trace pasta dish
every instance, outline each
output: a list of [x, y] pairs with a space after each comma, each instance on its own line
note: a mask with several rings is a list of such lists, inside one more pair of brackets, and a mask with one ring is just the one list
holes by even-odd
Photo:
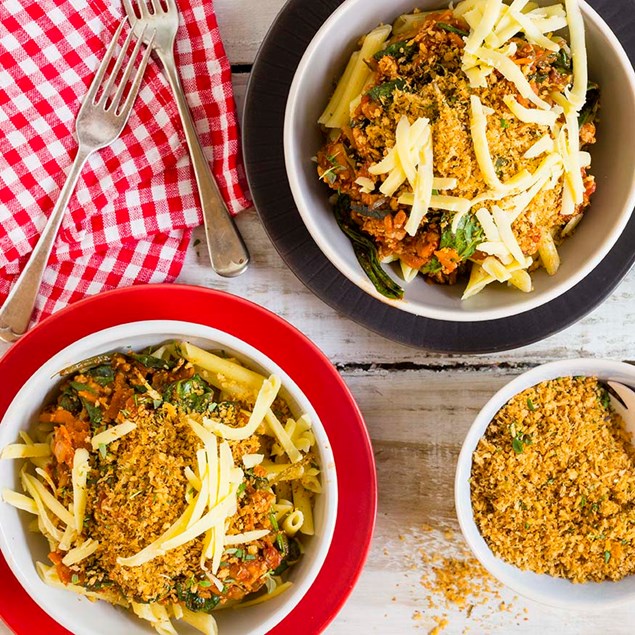
[[280, 391], [278, 376], [264, 377], [232, 359], [200, 349], [185, 341], [137, 353], [113, 353], [90, 358], [62, 372], [63, 378], [53, 402], [42, 409], [33, 435], [21, 431], [21, 441], [3, 448], [2, 459], [26, 459], [19, 472], [24, 493], [3, 490], [3, 500], [35, 516], [30, 527], [48, 539], [50, 563], [37, 562], [37, 571], [46, 583], [128, 608], [164, 635], [178, 633], [172, 621], [182, 619], [206, 635], [218, 632], [212, 610], [258, 603], [276, 596], [291, 586], [284, 573], [303, 556], [302, 535], [313, 535], [313, 498], [321, 491], [319, 462], [309, 416], [294, 417]]
[[[514, 0], [509, 6], [501, 0], [464, 0], [449, 10], [402, 15], [393, 25], [381, 25], [363, 37], [361, 48], [353, 53], [319, 122], [327, 137], [316, 157], [319, 178], [335, 192], [332, 201], [337, 222], [350, 241], [362, 268], [380, 293], [389, 298], [402, 298], [403, 290], [381, 266], [394, 261], [406, 283], [421, 275], [436, 283], [455, 284], [462, 277], [469, 279], [462, 298], [473, 297], [492, 282], [506, 283], [526, 293], [533, 290], [531, 272], [541, 267], [553, 276], [559, 267], [558, 245], [572, 233], [584, 214], [596, 186], [589, 169], [592, 156], [583, 148], [595, 142], [595, 119], [599, 104], [599, 88], [588, 81], [584, 26], [577, 0], [542, 8], [527, 0]], [[557, 34], [568, 28], [568, 40]]]

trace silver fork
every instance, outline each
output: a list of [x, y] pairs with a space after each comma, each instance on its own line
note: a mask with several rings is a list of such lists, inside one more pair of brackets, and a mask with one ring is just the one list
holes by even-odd
[[166, 77], [174, 95], [184, 130], [194, 170], [200, 197], [209, 254], [213, 269], [221, 276], [230, 277], [237, 276], [245, 271], [249, 262], [249, 254], [245, 244], [223, 200], [200, 143], [181, 84], [174, 57], [174, 44], [178, 28], [179, 14], [175, 0], [164, 0], [166, 8], [162, 6], [161, 0], [150, 0], [150, 7], [146, 0], [122, 0], [129, 21], [137, 31], [138, 37], [142, 37], [140, 30], [147, 29], [146, 33], [154, 31], [155, 35], [152, 45], [163, 66]]
[[111, 144], [121, 133], [128, 119], [138, 92], [151, 50], [149, 46], [144, 53], [125, 98], [124, 97], [142, 41], [138, 37], [118, 85], [114, 86], [133, 37], [135, 29], [131, 29], [109, 75], [105, 78], [109, 64], [114, 57], [116, 44], [127, 20], [123, 20], [116, 31], [82, 104], [76, 122], [76, 133], [79, 145], [74, 161], [58, 199], [27, 264], [14, 285], [0, 311], [0, 339], [9, 342], [15, 341], [27, 331], [44, 271], [49, 258], [67, 206], [82, 169], [91, 154]]

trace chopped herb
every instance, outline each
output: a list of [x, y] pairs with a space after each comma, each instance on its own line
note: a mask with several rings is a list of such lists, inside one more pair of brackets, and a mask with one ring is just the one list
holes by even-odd
[[600, 402], [603, 408], [608, 410], [610, 407], [611, 401], [609, 391], [604, 388], [603, 387], [600, 391]]
[[73, 574], [71, 580], [72, 584], [77, 585], [79, 582], [79, 577], [77, 574]]
[[500, 124], [502, 129], [506, 129], [509, 127], [509, 123], [505, 118], [501, 118], [500, 120]]
[[105, 458], [107, 453], [107, 449], [105, 444], [104, 443], [100, 443], [98, 446], [99, 452], [102, 458]]
[[192, 579], [188, 579], [185, 583], [181, 582], [177, 582], [175, 589], [178, 598], [185, 603], [186, 608], [195, 612], [209, 612], [216, 607], [220, 600], [220, 596], [212, 595], [208, 598], [199, 596], [198, 594], [191, 591], [192, 588], [197, 581], [200, 587], [202, 582]]
[[238, 549], [236, 549], [235, 556], [240, 559], [242, 559], [244, 555], [244, 550], [240, 548]]
[[239, 495], [243, 493], [245, 491], [246, 487], [246, 483], [245, 482], [241, 482], [237, 489], [237, 494]]
[[556, 60], [554, 66], [563, 73], [568, 74], [572, 73], [572, 60], [564, 48], [559, 50], [556, 56]]
[[276, 537], [276, 543], [280, 550], [280, 551], [284, 551], [285, 547], [284, 540], [283, 542], [282, 534], [278, 533]]
[[[442, 234], [439, 247], [441, 249], [447, 248], [456, 250], [460, 263], [466, 261], [474, 254], [478, 245], [484, 241], [484, 231], [480, 224], [474, 215], [470, 214], [466, 214], [460, 220], [455, 234], [452, 230], [450, 223]], [[425, 274], [436, 274], [442, 270], [442, 266], [437, 258], [433, 257], [420, 271]]]
[[119, 410], [123, 417], [128, 417], [130, 416], [130, 412], [126, 409]]
[[211, 586], [211, 582], [209, 580], [203, 579], [198, 582], [198, 586], [199, 586], [203, 588], [207, 588]]
[[582, 495], [580, 501], [580, 508], [584, 508], [586, 505], [587, 501], [586, 496]]
[[535, 73], [529, 76], [529, 79], [534, 81], [538, 84], [542, 84], [548, 77], [548, 74], [535, 72], [537, 73]]
[[274, 530], [277, 531], [279, 530], [279, 526], [275, 515], [274, 513], [271, 513], [269, 517], [270, 519], [270, 521]]
[[532, 398], [527, 398], [527, 405], [528, 409], [532, 412], [535, 412], [537, 409], [532, 400], [530, 399]]
[[611, 557], [611, 552], [607, 550], [607, 551], [604, 552], [604, 562], [607, 563], [610, 561]]
[[252, 469], [245, 469], [244, 472], [249, 479], [252, 485], [255, 489], [262, 490], [270, 490], [271, 486], [268, 477], [262, 477], [256, 476]]
[[517, 437], [513, 437], [512, 445], [513, 449], [516, 454], [520, 454], [522, 453], [524, 449], [524, 445], [522, 441]]
[[319, 179], [326, 181], [331, 185], [337, 180], [336, 172], [338, 168], [334, 166], [327, 170], [322, 173]]
[[530, 527], [530, 524], [527, 522], [526, 521], [524, 526], [526, 530], [527, 528], [527, 531]]
[[[216, 407], [213, 388], [199, 375], [195, 374], [190, 378], [176, 381], [168, 385], [163, 393], [163, 400], [180, 406], [184, 409], [202, 414], [206, 414]], [[155, 402], [155, 409], [161, 404]]]
[[256, 556], [251, 554], [246, 554], [243, 559], [246, 561], [255, 560], [256, 558]]
[[522, 454], [524, 450], [525, 446], [531, 445], [533, 442], [531, 435], [525, 434], [520, 430], [518, 428], [516, 422], [512, 422], [510, 426], [510, 433], [512, 436], [512, 445], [513, 451], [517, 454]]
[[502, 168], [506, 165], [508, 164], [508, 160], [506, 158], [502, 157], [498, 157], [495, 161], [494, 166], [498, 174], [502, 173]]
[[441, 22], [437, 22], [437, 27], [443, 30], [457, 34], [464, 37], [468, 37], [469, 33], [454, 26], [446, 23]]

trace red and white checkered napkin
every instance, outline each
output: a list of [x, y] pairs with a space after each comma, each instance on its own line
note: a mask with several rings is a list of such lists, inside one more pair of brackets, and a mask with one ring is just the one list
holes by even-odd
[[[173, 96], [156, 61], [150, 63], [130, 119], [119, 140], [92, 156], [82, 174], [67, 211], [38, 298], [35, 316], [41, 318], [84, 296], [135, 283], [171, 281], [179, 274], [192, 229], [202, 221], [196, 184]], [[73, 126], [82, 101], [122, 15], [123, 8], [118, 0], [3, 0], [0, 4], [0, 303], [4, 300], [12, 284], [26, 262], [53, 207], [78, 147]], [[242, 184], [242, 170], [230, 68], [222, 45], [211, 0], [178, 0], [181, 14], [176, 57], [196, 125], [224, 197], [234, 214], [250, 204]]]

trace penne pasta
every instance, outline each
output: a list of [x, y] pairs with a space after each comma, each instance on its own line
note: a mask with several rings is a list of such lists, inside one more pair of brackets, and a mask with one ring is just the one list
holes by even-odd
[[[392, 29], [390, 25], [381, 25], [366, 35], [361, 49], [345, 85], [341, 92], [340, 100], [335, 107], [331, 116], [323, 125], [329, 128], [340, 128], [347, 124], [350, 118], [350, 104], [361, 92], [371, 73], [366, 65], [365, 60], [370, 58], [382, 48]], [[338, 92], [339, 84], [335, 92]]]
[[[90, 404], [79, 413], [66, 410], [69, 390], [86, 392], [86, 378], [66, 377], [55, 403], [45, 406], [41, 418], [55, 422], [47, 430], [47, 443], [35, 443], [27, 431], [20, 434], [21, 443], [9, 444], [5, 457], [26, 459], [18, 472], [24, 494], [4, 489], [4, 501], [35, 516], [29, 527], [47, 538], [49, 557], [54, 566], [37, 563], [38, 575], [48, 584], [129, 608], [161, 635], [179, 634], [178, 619], [204, 634], [218, 633], [212, 610], [238, 604], [236, 594], [247, 595], [247, 605], [271, 599], [291, 586], [273, 571], [294, 565], [303, 550], [300, 534], [313, 533], [312, 498], [321, 491], [319, 458], [313, 449], [317, 442], [308, 415], [292, 417], [278, 375], [265, 377], [235, 362], [182, 341], [138, 354], [114, 354], [103, 385], [95, 381]], [[228, 567], [240, 567], [256, 560], [255, 576], [237, 581], [227, 576]], [[72, 437], [60, 429], [60, 421], [84, 424], [97, 434]], [[127, 579], [126, 585], [100, 585], [114, 563]], [[185, 580], [180, 569], [172, 573], [169, 568], [175, 555], [177, 564], [186, 559], [189, 577]], [[158, 570], [167, 572], [157, 577], [152, 560], [163, 558]], [[157, 524], [137, 522], [150, 516]], [[131, 541], [131, 528], [140, 535]]]
[[425, 11], [427, 12], [422, 12], [400, 15], [395, 21], [393, 25], [393, 35], [400, 36], [416, 33], [428, 18], [428, 17], [434, 13], [439, 13], [436, 11]]

